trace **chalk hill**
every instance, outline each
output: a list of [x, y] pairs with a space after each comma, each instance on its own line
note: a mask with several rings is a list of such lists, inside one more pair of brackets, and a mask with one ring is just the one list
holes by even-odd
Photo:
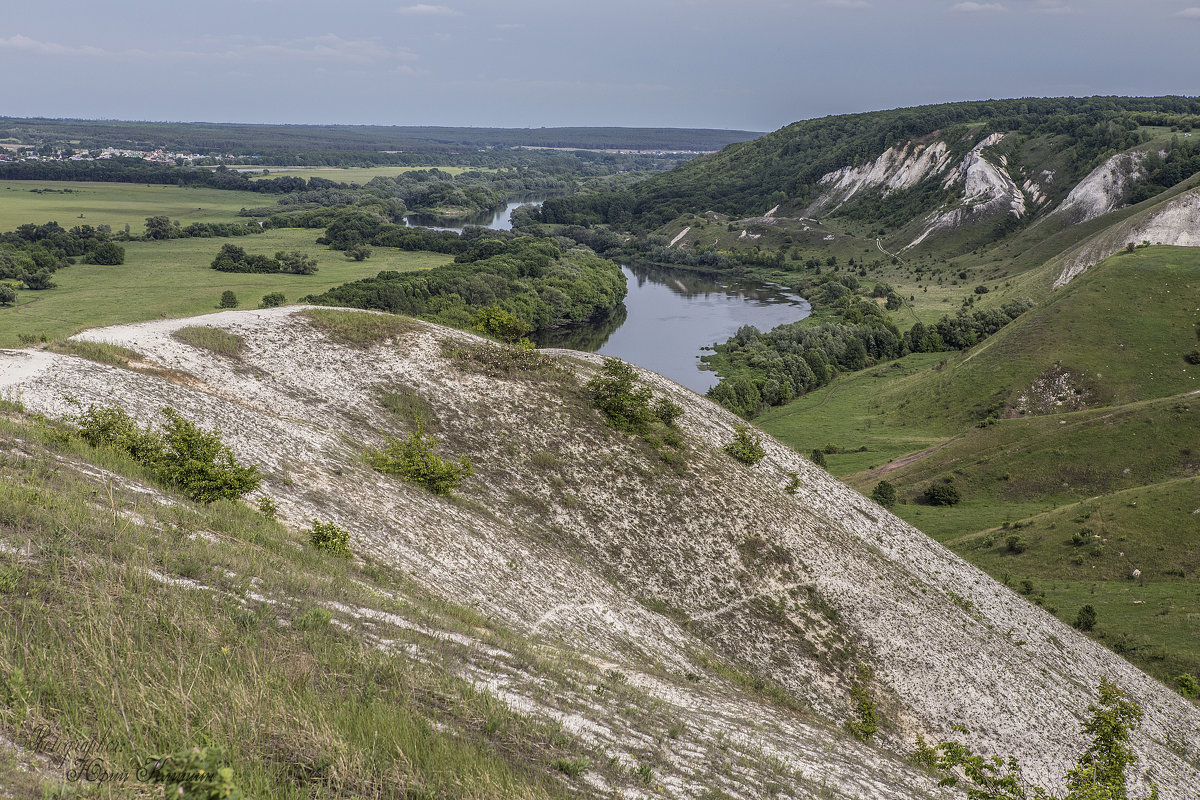
[[[96, 329], [76, 338], [134, 350], [128, 369], [40, 349], [0, 353], [0, 393], [31, 411], [61, 418], [78, 412], [74, 403], [118, 406], [147, 423], [167, 404], [204, 427], [218, 427], [240, 460], [257, 465], [287, 527], [271, 535], [302, 544], [299, 533], [315, 519], [344, 526], [363, 570], [339, 584], [340, 570], [302, 594], [286, 576], [242, 574], [248, 567], [220, 554], [237, 545], [216, 537], [207, 552], [222, 567], [163, 565], [138, 579], [176, 604], [231, 591], [237, 602], [214, 606], [215, 619], [266, 606], [299, 638], [311, 625], [313, 607], [330, 616], [343, 648], [383, 651], [389, 663], [466, 682], [521, 718], [548, 721], [586, 756], [582, 764], [539, 761], [493, 730], [446, 712], [438, 730], [483, 744], [535, 784], [584, 796], [631, 795], [762, 797], [764, 787], [792, 797], [924, 798], [946, 796], [930, 776], [908, 762], [916, 738], [959, 738], [980, 751], [1018, 756], [1029, 779], [1054, 785], [1087, 744], [1078, 730], [1100, 676], [1111, 677], [1143, 705], [1147, 719], [1135, 736], [1137, 785], [1157, 781], [1162, 798], [1185, 800], [1200, 783], [1200, 710], [772, 439], [760, 464], [745, 467], [722, 451], [740, 419], [655, 374], [638, 372], [639, 381], [681, 405], [682, 463], [669, 463], [647, 440], [615, 432], [587, 402], [582, 387], [598, 359], [552, 350], [552, 366], [512, 363], [496, 345], [464, 333], [409, 320], [388, 323], [374, 340], [360, 336], [369, 313], [288, 308]], [[45, 462], [95, 491], [99, 514], [135, 526], [149, 543], [175, 529], [161, 523], [190, 504], [147, 488], [144, 477], [90, 466], [11, 410], [2, 445], [11, 475]], [[363, 453], [413, 429], [396, 400], [423, 416], [446, 455], [469, 456], [476, 472], [448, 499], [371, 470]], [[45, 531], [1, 520], [5, 553], [43, 542], [29, 568], [65, 557]], [[866, 687], [881, 719], [880, 732], [864, 743], [845, 730], [861, 709], [853, 689]], [[185, 343], [173, 333], [195, 325], [217, 327], [242, 343], [221, 352]], [[345, 759], [344, 731], [335, 725], [320, 745], [337, 771]], [[299, 722], [273, 726], [295, 754], [307, 728]], [[453, 647], [453, 656], [433, 654], [429, 641]], [[162, 678], [144, 674], [143, 697]], [[494, 788], [473, 796], [523, 796]], [[796, 493], [786, 491], [792, 470], [800, 477]], [[258, 547], [291, 551], [266, 537]], [[104, 558], [132, 558], [119, 546]], [[56, 676], [25, 673], [36, 684]], [[446, 622], [451, 604], [466, 611]]]

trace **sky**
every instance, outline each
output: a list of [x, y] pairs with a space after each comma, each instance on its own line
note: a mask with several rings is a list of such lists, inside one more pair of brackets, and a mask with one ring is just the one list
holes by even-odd
[[0, 31], [0, 115], [144, 120], [478, 126], [483, 127], [597, 126], [702, 127], [768, 131], [804, 118], [940, 102], [1022, 96], [1200, 94], [1200, 0], [490, 0], [336, 0], [201, 0], [155, 3], [126, 0], [61, 0], [50, 5], [23, 1], [5, 9]]

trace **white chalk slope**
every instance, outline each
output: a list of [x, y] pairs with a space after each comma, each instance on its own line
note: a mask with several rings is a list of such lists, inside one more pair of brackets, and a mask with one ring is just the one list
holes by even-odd
[[[1194, 799], [1200, 768], [1177, 752], [1200, 753], [1200, 712], [1193, 706], [773, 440], [766, 440], [767, 459], [751, 468], [721, 452], [740, 419], [654, 373], [641, 373], [644, 382], [681, 404], [689, 470], [676, 475], [647, 447], [604, 426], [569, 383], [491, 378], [458, 369], [444, 353], [446, 342], [479, 342], [468, 334], [419, 323], [398, 341], [363, 350], [334, 345], [292, 309], [224, 312], [186, 321], [162, 321], [90, 331], [81, 337], [131, 347], [156, 364], [189, 375], [174, 381], [47, 352], [0, 352], [0, 394], [51, 416], [69, 415], [69, 399], [122, 407], [146, 421], [168, 404], [204, 426], [218, 426], [240, 459], [259, 465], [286, 521], [297, 526], [329, 519], [351, 530], [354, 550], [400, 566], [435, 592], [465, 603], [596, 669], [618, 669], [646, 694], [648, 703], [686, 724], [689, 736], [654, 739], [635, 727], [627, 710], [606, 705], [586, 684], [548, 685], [542, 676], [502, 669], [485, 653], [469, 676], [525, 713], [556, 718], [570, 731], [625, 759], [651, 748], [658, 752], [663, 797], [699, 797], [707, 787], [754, 799], [772, 770], [787, 770], [787, 797], [923, 798], [952, 796], [904, 761], [919, 733], [932, 741], [955, 735], [983, 752], [1017, 755], [1031, 779], [1053, 785], [1086, 744], [1078, 729], [1100, 676], [1110, 676], [1143, 705], [1147, 720], [1135, 739], [1137, 785], [1156, 780], [1164, 800]], [[401, 386], [416, 391], [433, 405], [446, 451], [470, 456], [478, 471], [453, 501], [370, 471], [361, 454], [404, 426], [377, 403], [380, 389]], [[871, 666], [884, 728], [870, 745], [855, 741], [843, 728], [854, 712], [848, 689], [860, 663]], [[172, 329], [198, 324], [219, 326], [245, 337], [245, 354], [232, 360], [184, 345], [171, 337]], [[776, 684], [811, 711], [794, 714], [713, 670], [714, 662]], [[558, 361], [585, 377], [598, 359], [558, 352]], [[793, 469], [801, 478], [797, 495], [783, 490]]]

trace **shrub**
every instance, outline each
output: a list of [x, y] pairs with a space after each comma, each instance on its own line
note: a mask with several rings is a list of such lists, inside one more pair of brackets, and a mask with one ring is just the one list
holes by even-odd
[[107, 446], [124, 452], [150, 468], [159, 480], [176, 487], [194, 501], [208, 503], [221, 499], [235, 499], [257, 488], [261, 478], [256, 468], [240, 466], [216, 432], [203, 432], [169, 407], [162, 410], [168, 421], [161, 433], [138, 426], [123, 410], [101, 408], [91, 405], [77, 419], [78, 435], [93, 447]]
[[155, 470], [163, 480], [178, 487], [189, 497], [198, 502], [209, 503], [219, 499], [235, 499], [257, 488], [261, 479], [257, 468], [240, 466], [235, 459], [231, 450], [223, 444], [218, 433], [202, 431], [169, 407], [162, 410], [168, 421], [163, 430], [163, 455]]
[[268, 494], [264, 494], [259, 499], [257, 503], [257, 507], [260, 513], [266, 518], [273, 521], [277, 518], [277, 507], [274, 497]]
[[1097, 613], [1092, 605], [1086, 604], [1080, 608], [1073, 623], [1073, 627], [1081, 631], [1087, 632], [1093, 630], [1097, 620]]
[[274, 260], [279, 263], [281, 271], [301, 275], [314, 275], [318, 270], [316, 259], [299, 251], [286, 252], [280, 251], [275, 253]]
[[1200, 681], [1196, 677], [1189, 673], [1185, 673], [1176, 677], [1176, 681], [1179, 692], [1185, 697], [1194, 698], [1200, 697]]
[[792, 470], [787, 472], [787, 474], [789, 481], [785, 489], [789, 494], [796, 494], [800, 488], [801, 482], [797, 471]]
[[1200, 349], [1194, 349], [1183, 356], [1186, 362], [1193, 365], [1200, 365]]
[[125, 252], [124, 248], [113, 242], [101, 242], [94, 247], [87, 255], [87, 261], [94, 264], [101, 265], [120, 265], [124, 263], [125, 256]]
[[419, 484], [435, 494], [444, 496], [449, 494], [474, 472], [469, 458], [463, 457], [457, 463], [440, 457], [434, 453], [437, 443], [435, 437], [424, 435], [424, 428], [418, 418], [417, 430], [405, 440], [389, 437], [385, 449], [367, 452], [367, 458], [374, 469], [385, 474], [396, 475], [407, 481]]
[[735, 430], [735, 439], [721, 448], [728, 454], [742, 463], [753, 466], [761, 461], [765, 456], [766, 452], [762, 445], [761, 437], [751, 431], [749, 426], [737, 426]]
[[16, 302], [17, 296], [17, 292], [10, 286], [6, 284], [0, 284], [0, 305], [10, 305]]
[[322, 523], [314, 518], [310, 534], [310, 542], [317, 549], [335, 556], [345, 558], [350, 558], [352, 554], [349, 548], [349, 532], [333, 523]]
[[239, 303], [235, 293], [231, 290], [225, 290], [221, 295], [218, 306], [220, 308], [234, 308], [238, 307]]
[[348, 257], [354, 260], [360, 262], [368, 258], [372, 255], [373, 251], [371, 247], [365, 244], [358, 244], [349, 248], [345, 251]]
[[880, 505], [886, 508], [890, 508], [895, 504], [896, 498], [896, 491], [894, 485], [887, 481], [882, 479], [874, 488], [871, 494], [871, 498]]
[[870, 683], [872, 676], [871, 670], [865, 666], [859, 666], [857, 679], [851, 688], [850, 694], [855, 706], [857, 720], [848, 723], [848, 727], [853, 735], [863, 741], [869, 740], [878, 730], [878, 720], [870, 690]]
[[819, 449], [814, 449], [810, 456], [810, 460], [817, 466], [823, 469], [827, 467], [827, 463], [825, 458], [825, 454]]
[[284, 294], [280, 292], [273, 292], [263, 296], [261, 303], [261, 307], [266, 308], [270, 308], [282, 306], [286, 303], [286, 298]]
[[665, 425], [669, 426], [673, 425], [678, 418], [682, 416], [684, 412], [681, 406], [671, 401], [665, 397], [658, 397], [655, 402], [652, 409], [653, 415], [661, 422]]
[[923, 497], [926, 503], [937, 506], [951, 506], [957, 504], [961, 499], [959, 492], [952, 484], [944, 483], [935, 483], [927, 486], [923, 493]]
[[603, 414], [609, 424], [618, 430], [639, 433], [644, 432], [653, 416], [651, 409], [652, 393], [649, 388], [634, 385], [634, 368], [617, 358], [605, 358], [599, 374], [588, 382], [585, 387], [590, 396], [591, 404]]
[[472, 320], [472, 328], [487, 336], [494, 338], [509, 344], [513, 344], [522, 339], [532, 330], [532, 326], [524, 320], [517, 316], [496, 306], [487, 306], [479, 309], [475, 314]]
[[1028, 548], [1028, 542], [1021, 536], [1014, 534], [1006, 537], [1006, 548], [1008, 552], [1019, 554], [1025, 552]]

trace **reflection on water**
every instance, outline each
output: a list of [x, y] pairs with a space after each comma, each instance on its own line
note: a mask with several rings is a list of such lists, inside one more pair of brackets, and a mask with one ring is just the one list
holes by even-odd
[[629, 288], [623, 309], [595, 323], [567, 330], [549, 332], [537, 338], [540, 346], [569, 348], [616, 356], [666, 376], [701, 393], [717, 383], [717, 375], [705, 370], [699, 359], [703, 348], [729, 339], [742, 325], [753, 325], [764, 331], [781, 324], [798, 321], [810, 315], [809, 302], [779, 286], [752, 280], [664, 268], [622, 267]]
[[465, 227], [470, 226], [484, 227], [494, 230], [510, 230], [512, 225], [511, 218], [513, 210], [525, 205], [540, 206], [543, 202], [542, 198], [509, 201], [503, 209], [471, 215], [450, 218], [433, 215], [412, 213], [404, 217], [404, 222], [407, 227], [426, 227], [435, 230], [462, 233]]
[[599, 351], [614, 332], [627, 321], [628, 311], [625, 305], [621, 305], [602, 318], [583, 325], [566, 327], [555, 330], [543, 331], [536, 336], [537, 344], [542, 347], [563, 348], [591, 352]]

